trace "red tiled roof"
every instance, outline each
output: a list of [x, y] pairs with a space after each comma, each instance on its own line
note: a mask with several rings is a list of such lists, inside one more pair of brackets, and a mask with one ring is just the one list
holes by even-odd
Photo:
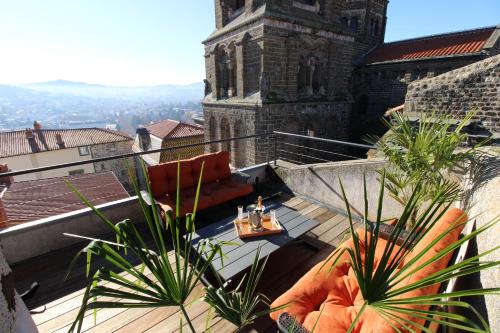
[[[30, 154], [36, 152], [42, 152], [84, 146], [132, 140], [132, 138], [124, 133], [105, 129], [95, 128], [84, 128], [80, 129], [42, 129], [38, 131], [32, 130], [34, 141], [32, 145], [26, 137], [26, 130], [7, 132], [0, 132], [0, 158], [13, 156]], [[64, 148], [58, 147], [56, 136], [59, 133], [65, 144]]]
[[70, 212], [81, 209], [86, 208], [86, 206], [66, 185], [65, 180], [69, 181], [87, 198], [95, 205], [97, 205], [130, 197], [129, 195], [112, 172], [105, 172], [99, 173], [65, 177], [61, 177], [39, 180], [18, 182], [14, 182], [6, 192], [1, 199], [5, 208], [7, 216], [7, 226], [10, 226]]
[[388, 43], [382, 45], [369, 53], [362, 62], [365, 64], [370, 64], [384, 62], [410, 60], [438, 57], [472, 54], [480, 52], [486, 42], [495, 30], [495, 26], [478, 29], [446, 34], [430, 36], [407, 40]]
[[204, 134], [204, 129], [201, 127], [169, 119], [167, 120], [152, 124], [146, 127], [149, 133], [161, 139], [170, 138], [179, 138], [196, 136], [200, 136]]

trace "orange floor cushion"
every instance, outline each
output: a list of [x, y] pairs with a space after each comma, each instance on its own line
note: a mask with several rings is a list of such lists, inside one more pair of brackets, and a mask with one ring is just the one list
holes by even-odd
[[[272, 307], [278, 306], [289, 303], [288, 307], [283, 310], [272, 313], [271, 317], [276, 321], [280, 313], [287, 312], [291, 315], [308, 330], [315, 328], [315, 332], [335, 333], [346, 332], [354, 321], [364, 301], [355, 276], [350, 264], [350, 257], [346, 251], [340, 258], [336, 266], [332, 268], [332, 262], [320, 262], [307, 273], [290, 289], [273, 302]], [[462, 224], [467, 218], [461, 210], [453, 209], [445, 213], [445, 214], [417, 246], [406, 260], [410, 260], [422, 247], [455, 223], [460, 225], [448, 232], [446, 236], [438, 242], [434, 248], [416, 263], [426, 260], [458, 238], [462, 229]], [[382, 332], [394, 332], [394, 328], [369, 307], [360, 317], [353, 331], [357, 333]], [[451, 255], [443, 258], [432, 265], [420, 270], [408, 278], [404, 283], [411, 283], [431, 274], [437, 270], [446, 268]], [[431, 288], [425, 288], [412, 293], [407, 293], [404, 297], [410, 297], [437, 292], [438, 285]], [[376, 258], [380, 258], [387, 243], [384, 239], [379, 239], [376, 250]], [[340, 246], [346, 248], [354, 248], [352, 237]], [[361, 229], [357, 231], [362, 241], [364, 238], [364, 233]], [[379, 265], [376, 260], [375, 269]]]

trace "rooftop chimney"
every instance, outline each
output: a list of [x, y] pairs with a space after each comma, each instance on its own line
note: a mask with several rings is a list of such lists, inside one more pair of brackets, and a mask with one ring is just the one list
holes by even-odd
[[34, 121], [33, 126], [34, 130], [37, 131], [41, 130], [42, 127], [40, 123], [36, 121]]
[[35, 137], [34, 136], [33, 132], [31, 128], [26, 128], [25, 134], [27, 139], [31, 139]]
[[40, 147], [39, 147], [32, 130], [33, 129], [27, 128], [25, 132], [26, 136], [27, 139], [32, 152], [35, 153], [40, 152]]
[[151, 147], [151, 143], [150, 134], [147, 128], [142, 127], [138, 127], [136, 131], [139, 141], [139, 146], [142, 151], [148, 151]]
[[[0, 184], [2, 184], [8, 187], [13, 183], [13, 177], [9, 176], [3, 176], [5, 177], [0, 176]], [[12, 171], [8, 169], [8, 165], [6, 164], [0, 164], [0, 173], [1, 173], [7, 172]]]
[[56, 142], [60, 149], [61, 147], [61, 149], [65, 148], [65, 142], [64, 142], [60, 133], [56, 133], [55, 138], [56, 136]]
[[4, 205], [3, 205], [1, 197], [0, 198], [0, 229], [7, 227], [7, 220], [8, 220], [6, 211]]

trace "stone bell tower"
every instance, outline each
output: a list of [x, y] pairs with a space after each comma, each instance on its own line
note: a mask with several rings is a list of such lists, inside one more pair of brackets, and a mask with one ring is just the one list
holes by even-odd
[[[329, 138], [347, 139], [350, 125], [351, 103], [350, 84], [354, 60], [369, 48], [382, 41], [383, 37], [367, 36], [364, 28], [370, 19], [366, 13], [374, 13], [368, 8], [375, 3], [387, 3], [387, 0], [348, 1], [344, 0], [215, 0], [216, 30], [204, 41], [206, 66], [205, 97], [203, 101], [206, 141], [268, 132], [278, 130]], [[214, 145], [211, 150], [231, 150], [231, 161], [234, 166], [239, 167], [267, 161], [273, 158], [271, 143], [268, 139], [254, 139]], [[355, 14], [360, 12], [356, 30], [351, 27], [349, 21]], [[354, 3], [363, 3], [364, 17]], [[377, 31], [382, 31], [385, 25], [380, 18]], [[370, 29], [375, 29], [375, 22]]]

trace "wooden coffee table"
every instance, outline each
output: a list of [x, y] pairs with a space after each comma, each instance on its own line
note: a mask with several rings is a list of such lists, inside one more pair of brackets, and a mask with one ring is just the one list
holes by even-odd
[[277, 219], [284, 229], [282, 233], [278, 234], [251, 238], [240, 239], [235, 229], [233, 221], [237, 217], [235, 215], [200, 229], [193, 236], [193, 247], [202, 239], [210, 238], [215, 241], [228, 241], [236, 243], [238, 245], [225, 245], [222, 249], [225, 256], [222, 263], [218, 255], [213, 262], [213, 266], [221, 278], [225, 281], [229, 280], [238, 274], [250, 267], [253, 263], [257, 248], [261, 246], [261, 257], [267, 256], [287, 244], [295, 240], [302, 235], [320, 224], [319, 222], [302, 215], [298, 212], [286, 206], [270, 202], [266, 202], [266, 214], [271, 209], [275, 209]]

